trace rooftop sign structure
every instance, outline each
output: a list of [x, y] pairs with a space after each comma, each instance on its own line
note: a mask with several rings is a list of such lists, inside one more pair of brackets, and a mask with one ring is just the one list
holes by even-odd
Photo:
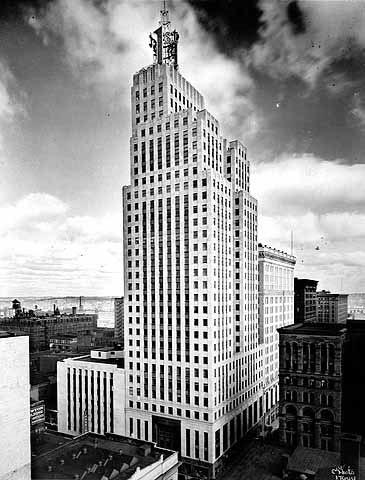
[[150, 42], [149, 46], [152, 48], [154, 56], [154, 62], [157, 64], [164, 64], [173, 65], [176, 69], [178, 66], [178, 59], [177, 48], [179, 37], [179, 33], [175, 30], [171, 31], [171, 23], [169, 19], [169, 13], [166, 6], [166, 1], [164, 1], [162, 10], [160, 12], [160, 16], [159, 27], [150, 36]]

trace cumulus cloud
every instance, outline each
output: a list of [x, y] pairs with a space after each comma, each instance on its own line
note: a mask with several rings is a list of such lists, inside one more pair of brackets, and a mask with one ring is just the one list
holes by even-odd
[[[322, 73], [327, 70], [337, 60], [350, 57], [352, 48], [363, 48], [365, 44], [365, 16], [362, 2], [346, 2], [318, 1], [310, 2], [303, 0], [298, 2], [303, 17], [304, 29], [300, 33], [296, 32], [288, 18], [288, 2], [262, 0], [258, 3], [263, 13], [261, 19], [263, 23], [260, 32], [260, 39], [253, 47], [248, 57], [250, 64], [277, 79], [287, 78], [291, 76], [297, 77], [306, 82], [310, 88], [314, 87]], [[339, 85], [341, 78], [337, 76], [337, 84], [334, 93], [341, 89]], [[347, 80], [345, 77], [341, 79], [345, 84]]]
[[72, 215], [69, 206], [58, 198], [44, 193], [33, 193], [25, 196], [15, 203], [2, 206], [0, 210], [0, 261], [2, 266], [0, 274], [0, 296], [9, 296], [13, 293], [19, 295], [42, 295], [79, 294], [81, 286], [83, 294], [119, 294], [122, 290], [122, 234], [121, 217], [108, 215], [101, 217], [79, 216]]
[[[76, 74], [89, 84], [99, 86], [104, 96], [110, 96], [118, 94], [128, 109], [131, 78], [132, 74], [152, 62], [152, 54], [148, 47], [148, 33], [157, 27], [160, 3], [156, 2], [121, 0], [109, 0], [103, 3], [84, 0], [55, 0], [37, 17], [34, 12], [29, 15], [29, 24], [49, 43], [55, 35], [63, 40], [66, 60]], [[206, 97], [207, 108], [217, 117], [225, 120], [226, 130], [238, 135], [248, 135], [256, 133], [261, 119], [255, 110], [252, 98], [254, 85], [243, 62], [229, 58], [217, 50], [212, 39], [200, 26], [192, 9], [187, 2], [181, 1], [172, 3], [171, 14], [173, 26], [180, 31], [180, 45], [179, 54], [181, 71]]]
[[259, 180], [253, 182], [253, 189], [262, 202], [261, 210], [263, 214], [271, 214], [280, 210], [284, 210], [289, 213], [304, 213], [311, 211], [320, 214], [331, 212], [346, 212], [365, 209], [365, 192], [362, 186], [365, 175], [365, 164], [356, 164], [350, 165], [335, 161], [329, 161], [318, 158], [310, 154], [283, 155], [273, 161], [253, 165], [254, 172]]
[[253, 169], [252, 179], [253, 191], [259, 202], [259, 239], [264, 243], [290, 251], [291, 231], [294, 235], [294, 252], [297, 257], [297, 265], [296, 274], [300, 276], [311, 276], [321, 281], [321, 287], [338, 290], [341, 284], [346, 291], [363, 291], [365, 287], [365, 256], [363, 250], [365, 239], [365, 193], [361, 186], [365, 173], [365, 164], [346, 165], [339, 162], [331, 162], [309, 155], [287, 155], [268, 163], [256, 165]]

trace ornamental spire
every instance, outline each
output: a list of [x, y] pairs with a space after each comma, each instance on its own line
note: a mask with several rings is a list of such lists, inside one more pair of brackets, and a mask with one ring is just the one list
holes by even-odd
[[171, 31], [171, 23], [169, 19], [169, 12], [166, 5], [166, 0], [164, 0], [160, 14], [159, 28], [158, 28], [149, 36], [150, 40], [149, 46], [153, 49], [154, 61], [157, 64], [164, 64], [173, 65], [176, 69], [178, 66], [177, 46], [179, 38], [177, 30]]

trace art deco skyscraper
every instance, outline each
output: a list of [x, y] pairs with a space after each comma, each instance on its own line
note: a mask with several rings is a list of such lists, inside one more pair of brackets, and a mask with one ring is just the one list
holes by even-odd
[[211, 475], [217, 475], [225, 452], [259, 421], [262, 414], [262, 350], [258, 336], [258, 285], [257, 202], [250, 194], [250, 167], [245, 147], [237, 140], [229, 142], [222, 137], [219, 122], [205, 108], [203, 96], [180, 74], [177, 62], [178, 33], [170, 28], [168, 13], [165, 8], [161, 12], [160, 26], [150, 38], [155, 63], [135, 73], [131, 90], [132, 132], [130, 143], [131, 185], [123, 188], [125, 304], [124, 326], [127, 396], [127, 435], [153, 440], [161, 445], [179, 450], [189, 471], [189, 462], [197, 463]]

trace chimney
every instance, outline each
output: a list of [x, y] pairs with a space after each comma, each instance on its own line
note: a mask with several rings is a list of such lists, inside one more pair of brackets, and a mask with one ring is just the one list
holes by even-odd
[[361, 436], [356, 434], [342, 433], [340, 440], [340, 457], [341, 465], [351, 468], [354, 472], [354, 477], [356, 480], [360, 480], [360, 452]]
[[78, 307], [74, 306], [72, 308], [72, 315], [76, 315], [77, 308]]
[[53, 304], [53, 312], [55, 315], [56, 308], [56, 304]]

